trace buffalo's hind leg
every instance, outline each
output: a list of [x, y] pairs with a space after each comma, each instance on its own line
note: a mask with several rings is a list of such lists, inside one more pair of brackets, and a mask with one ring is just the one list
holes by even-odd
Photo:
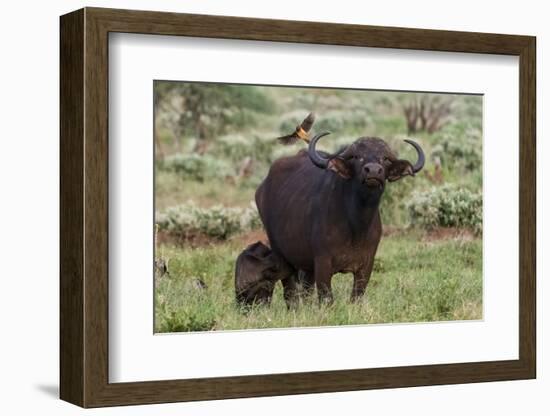
[[354, 278], [352, 292], [351, 297], [351, 301], [354, 302], [361, 298], [364, 294], [369, 281], [371, 275], [373, 262], [370, 262], [370, 266], [363, 268], [358, 271], [354, 273]]
[[369, 255], [367, 260], [363, 267], [354, 273], [354, 278], [352, 292], [351, 297], [351, 301], [354, 302], [361, 298], [364, 294], [372, 273], [373, 268], [374, 264], [374, 253]]

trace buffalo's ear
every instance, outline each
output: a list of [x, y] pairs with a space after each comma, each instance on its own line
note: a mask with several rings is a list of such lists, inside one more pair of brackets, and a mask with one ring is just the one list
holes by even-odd
[[414, 176], [413, 166], [409, 161], [405, 160], [395, 160], [390, 166], [388, 170], [388, 175], [387, 180], [391, 182], [398, 180], [405, 176], [409, 175]]
[[352, 172], [350, 168], [346, 163], [341, 157], [334, 157], [328, 161], [328, 169], [335, 172], [342, 177], [342, 178], [347, 179], [351, 178], [352, 174]]

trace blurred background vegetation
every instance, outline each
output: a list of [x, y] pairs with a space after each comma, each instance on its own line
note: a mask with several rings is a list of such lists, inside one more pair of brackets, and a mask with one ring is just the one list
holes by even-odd
[[[157, 81], [154, 85], [155, 115], [155, 194], [157, 233], [157, 257], [167, 264], [169, 274], [159, 273], [157, 277], [156, 328], [159, 332], [377, 322], [406, 322], [422, 320], [470, 319], [481, 318], [482, 151], [482, 96], [329, 89], [277, 87]], [[401, 157], [415, 160], [415, 151], [402, 140], [410, 136], [421, 144], [427, 156], [426, 166], [418, 176], [388, 184], [380, 206], [385, 232], [377, 262], [389, 265], [396, 260], [387, 253], [408, 252], [416, 256], [434, 249], [441, 263], [438, 276], [456, 289], [443, 288], [427, 279], [422, 267], [410, 281], [426, 282], [421, 296], [388, 311], [376, 310], [349, 312], [358, 308], [345, 306], [347, 319], [339, 315], [338, 303], [324, 315], [307, 315], [297, 318], [275, 299], [270, 313], [263, 310], [243, 316], [233, 304], [233, 265], [236, 257], [248, 244], [265, 238], [254, 202], [254, 193], [274, 160], [305, 148], [303, 141], [286, 147], [274, 139], [292, 132], [311, 110], [318, 116], [312, 133], [328, 130], [333, 133], [322, 142], [325, 150], [334, 151], [362, 136], [381, 136]], [[401, 260], [393, 270], [379, 270], [380, 279], [385, 277], [387, 297], [380, 296], [379, 309], [393, 306], [391, 276], [403, 264]], [[444, 293], [449, 304], [434, 313], [424, 314], [430, 298]], [[340, 279], [342, 293], [352, 284], [349, 276]], [[203, 282], [208, 289], [197, 290], [189, 281]], [[450, 256], [455, 256], [461, 264], [450, 270]], [[182, 258], [194, 265], [192, 269], [182, 266]], [[454, 248], [448, 252], [439, 250], [446, 246]], [[375, 308], [372, 303], [361, 307]], [[209, 261], [202, 263], [205, 254]]]

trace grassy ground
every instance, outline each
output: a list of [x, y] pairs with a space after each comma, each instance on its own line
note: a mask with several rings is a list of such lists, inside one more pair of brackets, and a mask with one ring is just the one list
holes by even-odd
[[255, 189], [241, 187], [230, 184], [223, 180], [210, 180], [206, 183], [183, 179], [172, 173], [162, 172], [158, 172], [155, 191], [156, 195], [155, 201], [157, 210], [163, 210], [171, 206], [182, 204], [192, 200], [199, 206], [204, 207], [220, 204], [226, 206], [246, 207], [254, 200], [254, 193]]
[[[478, 96], [440, 96], [442, 100], [452, 99], [451, 111], [439, 130], [408, 133], [404, 107], [419, 99], [416, 94], [401, 93], [305, 89], [301, 88], [243, 87], [240, 94], [226, 92], [228, 100], [208, 86], [199, 88], [194, 83], [159, 101], [156, 120], [155, 209], [159, 230], [156, 257], [168, 261], [169, 275], [156, 280], [155, 320], [157, 332], [192, 331], [382, 323], [482, 319], [482, 244], [480, 235], [465, 230], [441, 229], [429, 232], [410, 227], [413, 222], [407, 205], [418, 192], [431, 192], [435, 189], [450, 197], [447, 184], [476, 193], [482, 190], [482, 99]], [[274, 160], [306, 148], [303, 142], [284, 147], [273, 138], [292, 132], [310, 111], [316, 112], [318, 117], [312, 132], [329, 131], [334, 132], [318, 146], [327, 151], [335, 151], [364, 135], [381, 137], [403, 158], [415, 160], [414, 150], [402, 140], [410, 136], [421, 144], [426, 154], [426, 165], [421, 174], [387, 185], [380, 208], [384, 229], [393, 231], [383, 238], [375, 262], [375, 268], [364, 300], [354, 304], [349, 303], [352, 275], [338, 275], [333, 277], [334, 305], [319, 307], [315, 296], [295, 310], [288, 311], [278, 283], [270, 307], [255, 307], [248, 315], [240, 312], [234, 300], [234, 264], [237, 256], [249, 244], [262, 238], [262, 230], [245, 222], [235, 229], [235, 218], [215, 208], [215, 215], [196, 214], [194, 209], [180, 209], [177, 216], [163, 215], [192, 201], [194, 205], [205, 211], [221, 206], [228, 209], [249, 209], [255, 191]], [[436, 212], [436, 226], [472, 227], [462, 220], [475, 198], [449, 198], [435, 208], [433, 204], [440, 199], [427, 199], [419, 212], [431, 219]], [[189, 117], [194, 101], [202, 103], [198, 119]], [[273, 104], [259, 107], [261, 93]], [[197, 288], [197, 278], [206, 283], [207, 289]], [[185, 105], [178, 104], [178, 93], [185, 97]], [[176, 129], [173, 120], [179, 120]]]
[[[169, 262], [170, 275], [157, 279], [155, 322], [156, 332], [167, 332], [315, 326], [378, 323], [482, 319], [482, 240], [462, 232], [429, 233], [411, 230], [386, 236], [382, 240], [372, 277], [363, 300], [354, 304], [349, 303], [352, 281], [351, 274], [340, 274], [333, 277], [334, 305], [319, 307], [315, 296], [295, 310], [288, 310], [283, 300], [281, 284], [277, 285], [271, 307], [259, 306], [247, 314], [241, 312], [235, 304], [233, 284], [234, 260], [245, 244], [241, 238], [222, 244], [213, 244], [190, 248], [162, 245], [160, 250]], [[196, 288], [196, 278], [206, 282], [207, 289]]]

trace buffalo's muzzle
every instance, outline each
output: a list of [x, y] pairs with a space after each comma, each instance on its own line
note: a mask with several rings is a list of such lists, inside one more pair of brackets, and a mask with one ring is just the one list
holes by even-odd
[[381, 164], [375, 163], [368, 163], [363, 167], [365, 182], [367, 186], [371, 187], [378, 187], [383, 186], [385, 178], [384, 173], [384, 169]]

